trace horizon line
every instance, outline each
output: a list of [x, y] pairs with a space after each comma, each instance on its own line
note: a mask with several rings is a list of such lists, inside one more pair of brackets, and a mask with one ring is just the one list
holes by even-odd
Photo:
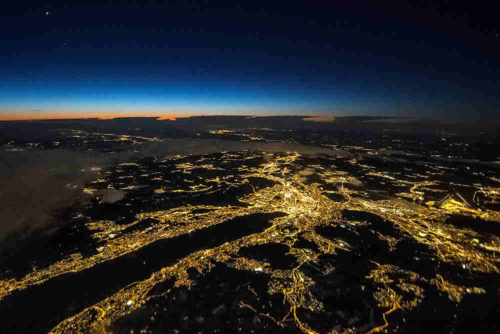
[[[38, 113], [35, 115], [32, 113], [12, 113], [4, 114], [0, 113], [0, 121], [25, 121], [48, 120], [94, 119], [105, 120], [124, 118], [155, 118], [158, 120], [167, 120], [174, 121], [180, 118], [202, 117], [219, 116], [236, 116], [253, 118], [264, 117], [274, 117], [278, 116], [287, 117], [301, 117], [308, 121], [316, 121], [325, 122], [332, 121], [337, 117], [332, 114], [303, 114], [285, 114], [267, 113], [251, 114], [253, 113], [243, 114], [238, 113], [236, 114], [222, 113], [218, 114], [212, 113], [208, 114], [204, 113], [178, 114], [179, 113], [150, 113], [146, 114], [142, 113], [111, 113], [107, 114], [97, 113], [68, 113], [64, 114], [56, 113]], [[385, 116], [375, 116], [378, 117], [387, 117]]]

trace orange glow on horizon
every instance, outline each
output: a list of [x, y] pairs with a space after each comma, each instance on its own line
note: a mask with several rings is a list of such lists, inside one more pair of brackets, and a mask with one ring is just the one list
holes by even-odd
[[296, 116], [303, 117], [303, 121], [324, 122], [333, 122], [336, 118], [332, 115], [316, 115], [307, 113], [289, 114], [263, 113], [258, 113], [258, 114], [250, 112], [246, 114], [238, 113], [199, 113], [195, 112], [185, 113], [136, 113], [130, 112], [126, 113], [122, 112], [107, 113], [101, 112], [72, 112], [62, 113], [54, 112], [50, 113], [40, 112], [10, 112], [4, 113], [0, 112], [0, 121], [16, 121], [39, 120], [53, 120], [76, 119], [86, 119], [95, 118], [105, 120], [119, 118], [137, 117], [146, 118], [156, 118], [159, 120], [169, 120], [174, 121], [179, 118], [186, 118], [198, 116], [244, 116], [253, 118], [275, 116]]
[[152, 114], [138, 113], [71, 113], [38, 113], [31, 112], [27, 113], [0, 113], [0, 121], [44, 120], [51, 120], [56, 119], [60, 120], [67, 119], [84, 119], [95, 118], [104, 120], [111, 119], [129, 117], [155, 117], [161, 120], [170, 120], [174, 121], [178, 118], [185, 117], [190, 117], [193, 115], [187, 114], [168, 114], [156, 113]]

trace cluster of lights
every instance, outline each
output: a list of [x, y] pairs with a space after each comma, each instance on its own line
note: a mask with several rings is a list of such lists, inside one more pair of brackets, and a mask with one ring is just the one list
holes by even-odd
[[[278, 326], [285, 326], [285, 320], [291, 317], [302, 332], [315, 333], [311, 326], [298, 315], [297, 309], [322, 310], [324, 305], [311, 294], [311, 287], [316, 283], [300, 269], [307, 264], [314, 266], [322, 254], [335, 254], [337, 250], [352, 251], [353, 246], [341, 239], [330, 240], [317, 233], [317, 227], [333, 225], [348, 229], [358, 226], [363, 226], [364, 222], [346, 222], [342, 220], [342, 211], [347, 209], [373, 213], [394, 224], [401, 233], [433, 249], [439, 261], [463, 265], [469, 270], [486, 273], [498, 272], [498, 261], [492, 254], [499, 251], [497, 245], [500, 239], [494, 235], [490, 242], [479, 242], [474, 231], [460, 228], [444, 223], [450, 213], [458, 213], [498, 223], [500, 214], [496, 211], [473, 209], [456, 199], [449, 199], [438, 205], [434, 203], [420, 203], [422, 191], [434, 185], [433, 181], [414, 182], [401, 180], [401, 185], [408, 188], [407, 195], [385, 200], [370, 200], [348, 185], [358, 186], [363, 183], [345, 171], [313, 165], [303, 168], [296, 162], [302, 157], [296, 153], [270, 155], [260, 152], [253, 152], [251, 157], [266, 156], [269, 162], [257, 167], [241, 166], [242, 179], [256, 177], [272, 181], [274, 185], [254, 192], [239, 199], [245, 206], [183, 206], [172, 209], [138, 214], [135, 221], [126, 225], [117, 225], [112, 220], [89, 222], [86, 227], [93, 232], [93, 237], [102, 244], [96, 255], [84, 258], [79, 254], [74, 254], [46, 268], [34, 271], [22, 278], [0, 281], [0, 299], [17, 290], [22, 290], [68, 272], [77, 272], [135, 251], [157, 240], [171, 238], [207, 228], [237, 217], [257, 213], [283, 212], [287, 215], [273, 219], [272, 226], [261, 232], [249, 235], [213, 248], [194, 252], [171, 266], [163, 268], [144, 281], [136, 282], [59, 324], [52, 333], [105, 331], [108, 325], [132, 312], [148, 302], [152, 288], [159, 283], [174, 279], [176, 286], [190, 286], [197, 283], [191, 281], [186, 272], [187, 268], [196, 268], [200, 273], [208, 272], [215, 263], [224, 263], [239, 270], [251, 270], [271, 276], [269, 293], [282, 294], [291, 311], [282, 318], [269, 316]], [[385, 311], [379, 315], [385, 324], [372, 328], [371, 333], [380, 332], [389, 326], [386, 316], [397, 310], [411, 310], [419, 305], [424, 293], [417, 283], [426, 280], [416, 273], [391, 265], [376, 264], [377, 268], [366, 277], [378, 285], [378, 289], [373, 297]], [[277, 270], [267, 263], [238, 255], [239, 248], [260, 245], [268, 243], [283, 244], [289, 246], [289, 253], [296, 257], [298, 265], [290, 270]], [[452, 301], [459, 302], [464, 295], [486, 293], [481, 287], [465, 287], [452, 284], [437, 273], [428, 283], [447, 294]], [[180, 163], [175, 166], [179, 172], [189, 174], [195, 169], [217, 169], [202, 158], [196, 163]], [[169, 192], [182, 192], [211, 191], [208, 182], [232, 182], [216, 178], [192, 185], [190, 189], [173, 189]], [[124, 233], [125, 229], [152, 217], [158, 221], [146, 229]], [[293, 247], [299, 236], [317, 245], [317, 251]], [[310, 175], [319, 176], [324, 182], [338, 187], [338, 191], [324, 190], [321, 184], [307, 182]], [[379, 235], [391, 251], [398, 240], [393, 237]], [[343, 196], [344, 201], [336, 202], [327, 197], [333, 192]], [[494, 198], [498, 193], [498, 188], [489, 188], [482, 191]], [[226, 154], [223, 159], [239, 159], [239, 155]], [[372, 173], [377, 176], [397, 181], [393, 176]], [[242, 301], [241, 307], [256, 310]], [[407, 292], [405, 298], [396, 292], [400, 290]], [[168, 191], [160, 189], [155, 192], [160, 195]], [[391, 280], [395, 276], [400, 277], [398, 282]]]

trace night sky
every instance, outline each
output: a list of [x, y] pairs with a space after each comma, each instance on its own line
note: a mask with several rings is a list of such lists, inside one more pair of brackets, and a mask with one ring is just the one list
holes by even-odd
[[273, 1], [69, 1], [19, 1], [3, 4], [0, 14], [0, 119], [55, 117], [104, 117], [125, 115], [256, 114], [290, 115], [305, 114], [429, 116], [441, 117], [492, 116], [500, 110], [500, 23], [494, 1], [415, 1]]

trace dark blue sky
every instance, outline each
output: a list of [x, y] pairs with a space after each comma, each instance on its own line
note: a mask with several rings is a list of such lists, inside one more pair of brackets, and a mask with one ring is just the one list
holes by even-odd
[[500, 28], [493, 2], [425, 1], [399, 1], [392, 4], [354, 0], [344, 5], [332, 1], [227, 1], [19, 1], [4, 8], [0, 14], [0, 118], [51, 116], [55, 115], [164, 114], [222, 113], [227, 114], [324, 114], [346, 115], [461, 116], [494, 115], [500, 108]]

